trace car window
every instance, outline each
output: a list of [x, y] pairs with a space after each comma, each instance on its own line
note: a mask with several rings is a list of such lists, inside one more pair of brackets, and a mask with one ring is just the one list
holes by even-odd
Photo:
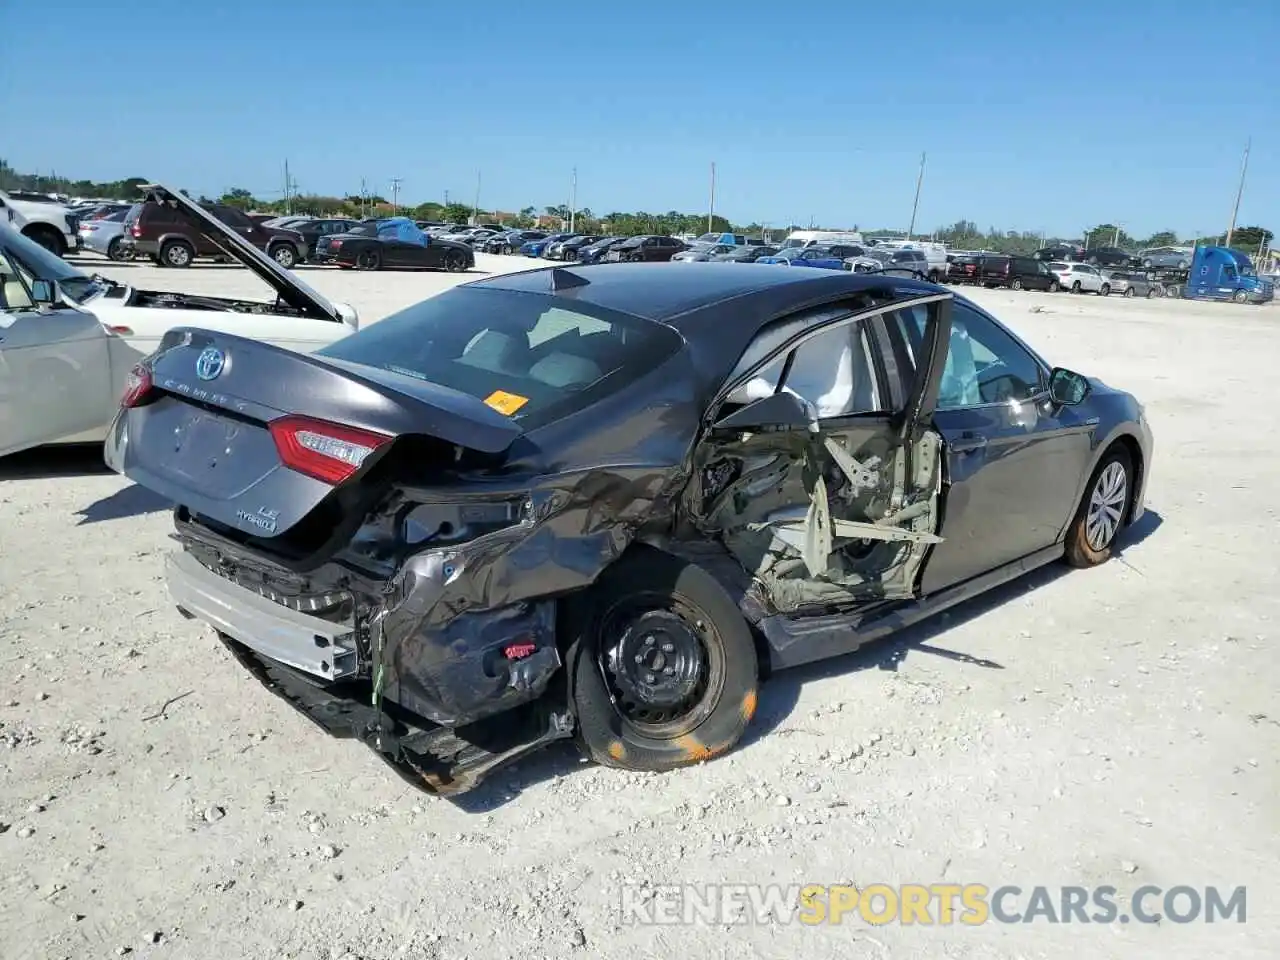
[[[875, 370], [871, 345], [863, 322], [856, 321], [837, 325], [776, 358], [754, 377], [734, 390], [726, 400], [731, 403], [747, 403], [770, 395], [779, 389], [796, 394], [813, 405], [819, 419], [883, 412], [886, 407]], [[796, 354], [788, 370], [787, 360], [790, 353]], [[785, 371], [785, 380], [779, 381]]]
[[207, 208], [212, 215], [228, 226], [239, 227], [252, 226], [253, 222], [244, 214], [236, 208], [218, 204]]
[[[936, 410], [957, 409], [985, 404], [1027, 400], [1042, 392], [1043, 371], [1036, 359], [1007, 332], [987, 317], [961, 302], [952, 302], [951, 329], [946, 360], [940, 383]], [[887, 319], [896, 324], [895, 336], [906, 342], [908, 353], [905, 358], [909, 365], [914, 365], [914, 351], [918, 348], [926, 326], [927, 313], [923, 306], [888, 314]]]
[[942, 410], [997, 402], [1027, 400], [1040, 392], [1042, 372], [1039, 364], [1013, 337], [982, 315], [960, 303], [954, 303], [952, 309], [952, 326], [947, 356], [938, 396], [937, 409]]
[[319, 353], [434, 383], [474, 396], [531, 429], [579, 410], [616, 391], [654, 369], [681, 347], [681, 337], [664, 325], [586, 304], [575, 304], [571, 310], [552, 295], [458, 287], [428, 299], [324, 348]]
[[34, 302], [18, 270], [5, 253], [0, 250], [0, 310], [20, 310], [29, 309], [34, 306]]

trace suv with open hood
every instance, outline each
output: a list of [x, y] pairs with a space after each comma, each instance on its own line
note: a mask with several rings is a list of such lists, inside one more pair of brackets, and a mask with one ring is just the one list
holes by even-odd
[[[148, 193], [143, 201], [136, 203], [126, 216], [122, 247], [124, 251], [147, 256], [163, 267], [188, 267], [197, 258], [226, 259], [226, 251], [191, 219], [169, 205], [160, 202], [154, 193]], [[301, 233], [255, 222], [239, 209], [219, 203], [200, 203], [202, 207], [230, 230], [264, 252], [286, 270], [306, 259], [309, 252], [307, 242]]]

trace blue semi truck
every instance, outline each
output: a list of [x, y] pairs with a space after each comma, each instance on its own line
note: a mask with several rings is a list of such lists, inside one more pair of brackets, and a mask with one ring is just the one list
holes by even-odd
[[1165, 296], [1198, 300], [1214, 300], [1257, 304], [1271, 301], [1274, 297], [1274, 285], [1270, 280], [1259, 277], [1249, 257], [1239, 251], [1219, 246], [1196, 246], [1189, 270], [1151, 270], [1152, 278], [1164, 287]]

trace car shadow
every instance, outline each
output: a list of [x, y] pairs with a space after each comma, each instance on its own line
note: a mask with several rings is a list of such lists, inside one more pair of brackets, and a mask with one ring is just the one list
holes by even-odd
[[[929, 655], [983, 669], [1004, 670], [1005, 666], [995, 661], [975, 657], [963, 651], [936, 646], [930, 642], [958, 626], [985, 614], [1025, 593], [1041, 588], [1068, 574], [1087, 575], [1087, 571], [1075, 571], [1063, 562], [1053, 562], [961, 603], [937, 615], [845, 655], [803, 666], [777, 674], [762, 686], [758, 712], [741, 743], [746, 746], [770, 734], [790, 716], [799, 698], [801, 688], [808, 682], [865, 669], [896, 672], [910, 654]], [[1152, 535], [1163, 524], [1163, 517], [1148, 508], [1140, 520], [1128, 527], [1113, 550], [1112, 560], [1133, 566], [1123, 558], [1126, 552]]]
[[[10, 480], [38, 480], [107, 475], [113, 473], [103, 461], [102, 444], [71, 444], [36, 448], [0, 459], [0, 484]], [[76, 526], [164, 511], [171, 508], [171, 503], [135, 483], [125, 487], [76, 511], [75, 516], [79, 517]]]
[[[805, 683], [868, 668], [895, 673], [910, 655], [931, 655], [979, 669], [1005, 670], [1001, 663], [930, 643], [955, 627], [979, 617], [1021, 595], [1047, 585], [1068, 574], [1087, 575], [1087, 571], [1075, 571], [1062, 562], [1054, 562], [971, 599], [925, 621], [845, 655], [780, 672], [770, 677], [761, 687], [759, 709], [737, 748], [745, 748], [772, 734], [813, 733], [821, 737], [821, 732], [783, 724], [793, 713]], [[595, 765], [584, 759], [571, 741], [558, 741], [496, 773], [466, 793], [445, 799], [465, 813], [488, 813], [512, 801], [527, 787]], [[1128, 528], [1113, 552], [1113, 559], [1123, 562], [1124, 553], [1146, 539], [1162, 525], [1164, 518], [1149, 508], [1140, 520]]]
[[111, 472], [103, 460], [103, 448], [101, 443], [87, 443], [39, 447], [0, 458], [0, 483], [10, 480], [50, 479], [64, 477], [104, 474]]
[[165, 511], [172, 509], [171, 503], [153, 492], [136, 484], [130, 485], [77, 511], [77, 526]]

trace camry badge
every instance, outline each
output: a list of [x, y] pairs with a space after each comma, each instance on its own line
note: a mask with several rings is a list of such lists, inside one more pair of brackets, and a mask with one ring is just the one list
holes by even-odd
[[224, 368], [226, 360], [224, 353], [219, 349], [212, 347], [207, 347], [199, 354], [195, 366], [195, 371], [198, 378], [204, 381], [210, 381], [215, 379], [220, 375]]

